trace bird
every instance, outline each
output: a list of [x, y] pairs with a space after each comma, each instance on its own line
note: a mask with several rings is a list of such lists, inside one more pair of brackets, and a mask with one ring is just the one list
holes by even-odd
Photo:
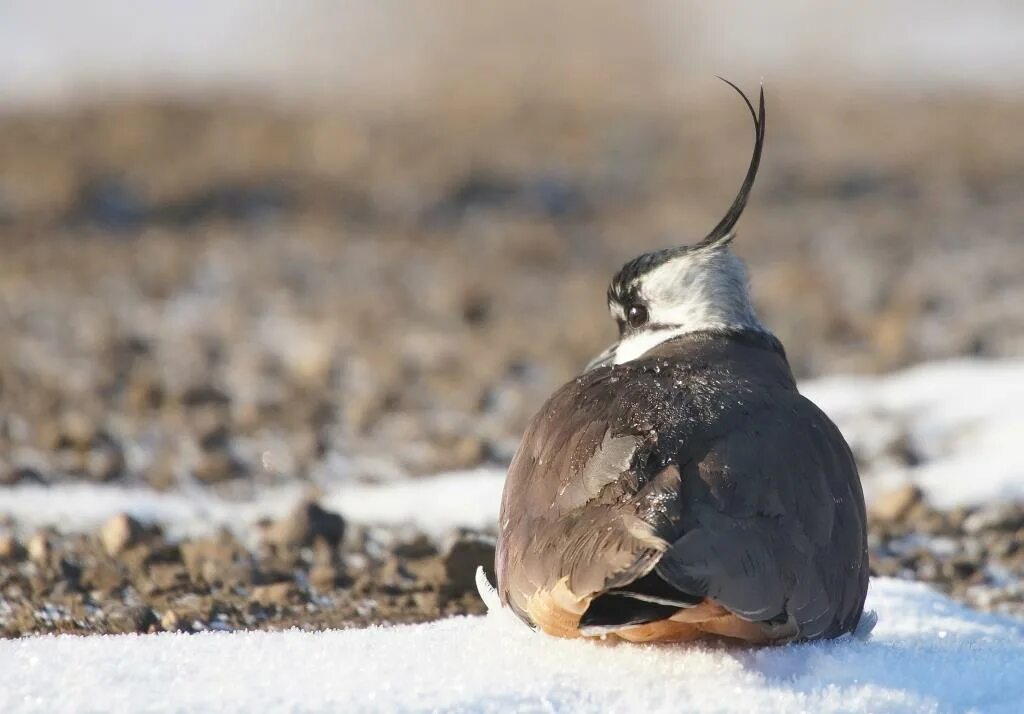
[[757, 109], [738, 86], [720, 77], [741, 96], [754, 121], [754, 149], [745, 178], [729, 210], [707, 236], [693, 244], [647, 252], [622, 266], [606, 291], [608, 308], [619, 329], [619, 339], [552, 395], [530, 421], [508, 469], [500, 507], [494, 569], [500, 603], [533, 628], [558, 637], [615, 638], [636, 642], [719, 639], [764, 645], [835, 638], [855, 631], [863, 613], [868, 581], [865, 499], [853, 453], [836, 425], [798, 389], [782, 343], [761, 323], [753, 307], [745, 265], [732, 249], [735, 230], [757, 175], [765, 139], [765, 97], [762, 83]]

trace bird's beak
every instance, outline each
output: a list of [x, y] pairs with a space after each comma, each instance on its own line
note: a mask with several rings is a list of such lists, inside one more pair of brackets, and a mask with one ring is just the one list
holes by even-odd
[[598, 368], [612, 364], [615, 356], [616, 349], [619, 343], [617, 342], [611, 345], [596, 357], [589, 362], [584, 369], [584, 373], [591, 371]]

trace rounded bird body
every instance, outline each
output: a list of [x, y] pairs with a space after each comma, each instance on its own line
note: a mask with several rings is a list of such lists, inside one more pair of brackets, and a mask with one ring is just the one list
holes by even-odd
[[855, 630], [862, 613], [868, 574], [864, 499], [856, 466], [846, 442], [829, 419], [798, 392], [782, 346], [757, 319], [750, 300], [745, 269], [729, 245], [758, 168], [764, 137], [764, 91], [757, 110], [747, 101], [755, 122], [755, 149], [745, 181], [729, 212], [707, 237], [695, 245], [648, 253], [624, 265], [608, 289], [608, 308], [620, 327], [620, 339], [552, 396], [533, 419], [510, 466], [502, 501], [496, 565], [499, 596], [521, 619], [553, 635], [569, 637], [612, 634], [635, 641], [690, 639], [710, 635], [767, 643], [833, 637]]

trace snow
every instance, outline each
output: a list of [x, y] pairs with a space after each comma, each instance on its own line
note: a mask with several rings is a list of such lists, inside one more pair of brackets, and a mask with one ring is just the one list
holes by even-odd
[[[1024, 497], [1024, 452], [1018, 447], [1024, 428], [1024, 360], [987, 361], [969, 360], [926, 364], [889, 375], [828, 378], [801, 383], [801, 390], [833, 417], [859, 456], [868, 500], [903, 483], [917, 483], [936, 506], [947, 507]], [[311, 487], [295, 485], [267, 489], [251, 500], [232, 500], [201, 489], [163, 493], [146, 489], [76, 483], [49, 487], [31, 485], [0, 489], [0, 512], [12, 515], [23, 529], [57, 524], [65, 532], [90, 531], [115, 514], [125, 512], [145, 521], [163, 523], [171, 535], [197, 535], [223, 526], [245, 535], [259, 519], [279, 517], [295, 506]], [[411, 524], [436, 535], [455, 527], [491, 527], [497, 520], [504, 473], [501, 468], [487, 468], [373, 485], [353, 483], [339, 477], [319, 485], [322, 505], [341, 513], [352, 522], [389, 525]], [[886, 457], [886, 451], [903, 438], [921, 460], [911, 467]]]
[[[961, 360], [925, 364], [891, 375], [827, 378], [801, 384], [801, 391], [823, 408], [841, 429], [860, 458], [868, 497], [907, 482], [919, 485], [934, 505], [942, 508], [1024, 498], [1024, 454], [1019, 447], [1024, 433], [1024, 360]], [[902, 437], [921, 461], [910, 467], [885, 461], [884, 451]]]
[[[184, 492], [160, 492], [149, 489], [75, 483], [50, 487], [34, 485], [0, 489], [0, 513], [12, 514], [22, 528], [57, 525], [65, 532], [85, 532], [96, 528], [113, 515], [126, 512], [144, 522], [161, 523], [171, 536], [197, 535], [211, 532], [222, 526], [242, 532], [260, 519], [282, 517], [308, 493], [308, 487], [286, 486], [264, 490], [257, 499], [231, 500], [213, 494], [201, 488]], [[457, 526], [484, 528], [495, 524], [504, 476], [503, 469], [478, 469], [377, 485], [344, 483], [325, 491], [318, 501], [323, 507], [342, 513], [351, 522], [387, 525], [413, 524], [429, 533], [438, 534]]]
[[424, 625], [323, 632], [166, 634], [144, 636], [46, 637], [0, 642], [0, 712], [98, 711], [117, 712], [378, 711], [687, 711], [718, 712], [743, 711], [886, 712], [955, 711], [1016, 712], [1024, 698], [1024, 626], [1015, 621], [973, 612], [918, 584], [882, 579], [873, 581], [868, 604], [879, 613], [879, 624], [867, 642], [849, 637], [829, 642], [760, 649], [699, 645], [639, 645], [557, 640], [512, 623], [504, 612], [481, 618], [457, 618]]

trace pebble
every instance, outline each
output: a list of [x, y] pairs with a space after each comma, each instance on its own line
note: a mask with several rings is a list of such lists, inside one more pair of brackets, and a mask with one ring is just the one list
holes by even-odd
[[38, 565], [48, 565], [52, 555], [52, 547], [49, 534], [45, 531], [41, 530], [36, 532], [31, 536], [26, 545], [26, 550], [30, 561]]
[[985, 530], [1014, 531], [1024, 527], [1024, 509], [1019, 504], [1011, 503], [997, 503], [984, 506], [965, 518], [963, 524], [964, 531], [970, 534], [977, 534]]
[[226, 532], [222, 532], [214, 536], [184, 541], [180, 546], [181, 557], [191, 581], [211, 585], [219, 583], [244, 584], [251, 577], [252, 569], [251, 556], [232, 534]]
[[215, 484], [227, 481], [241, 475], [243, 471], [242, 465], [236, 460], [228, 447], [209, 450], [204, 449], [198, 464], [193, 471], [193, 476], [199, 481], [205, 484]]
[[126, 514], [122, 513], [114, 516], [105, 522], [100, 528], [99, 537], [105, 552], [112, 557], [116, 557], [123, 553], [126, 549], [137, 543], [143, 533], [143, 527], [137, 520]]
[[0, 562], [14, 562], [22, 559], [25, 554], [25, 550], [13, 535], [0, 533]]
[[494, 539], [477, 535], [462, 534], [451, 543], [443, 558], [445, 575], [444, 594], [449, 597], [459, 596], [467, 592], [476, 591], [475, 577], [477, 568], [482, 565], [491, 574], [492, 582], [495, 557], [495, 543]]
[[875, 500], [870, 509], [870, 515], [882, 521], [899, 521], [906, 517], [914, 507], [922, 503], [924, 499], [924, 495], [920, 488], [912, 484], [908, 484], [883, 494]]
[[310, 546], [320, 539], [332, 547], [337, 547], [343, 539], [345, 531], [345, 520], [338, 514], [324, 509], [314, 500], [306, 500], [298, 505], [289, 515], [273, 523], [264, 530], [264, 542], [271, 545], [281, 547]]
[[299, 592], [297, 586], [291, 581], [253, 587], [250, 599], [252, 601], [265, 606], [270, 605], [275, 605], [282, 606], [294, 603], [299, 597]]
[[182, 623], [177, 613], [173, 609], [165, 611], [160, 620], [160, 624], [163, 630], [170, 632], [176, 632], [182, 629]]
[[318, 590], [325, 591], [332, 589], [337, 585], [339, 578], [339, 574], [338, 569], [331, 565], [316, 565], [309, 570], [309, 583]]
[[24, 484], [45, 485], [47, 481], [40, 472], [34, 468], [23, 466], [24, 467], [8, 468], [0, 465], [0, 486], [11, 486]]

